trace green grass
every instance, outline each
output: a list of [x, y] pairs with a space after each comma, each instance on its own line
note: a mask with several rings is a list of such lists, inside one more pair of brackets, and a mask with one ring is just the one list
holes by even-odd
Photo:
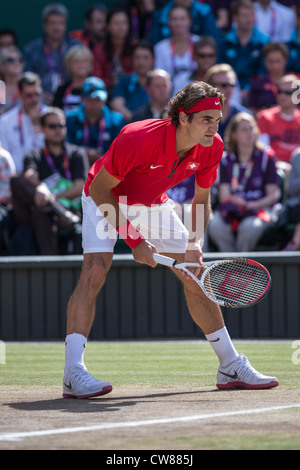
[[[103, 380], [109, 380], [116, 390], [118, 386], [137, 386], [140, 391], [144, 387], [151, 386], [162, 389], [181, 387], [193, 388], [206, 387], [215, 389], [218, 361], [209, 344], [204, 341], [119, 342], [89, 342], [85, 354], [85, 362], [90, 372]], [[295, 427], [289, 431], [289, 427], [284, 430], [279, 428], [267, 435], [258, 427], [256, 433], [249, 432], [238, 434], [207, 433], [200, 423], [198, 433], [187, 436], [181, 433], [179, 427], [176, 435], [165, 434], [162, 442], [160, 438], [141, 436], [130, 442], [130, 434], [122, 440], [127, 442], [127, 448], [163, 449], [213, 450], [226, 449], [243, 450], [300, 450], [300, 439]], [[64, 341], [53, 343], [6, 343], [6, 365], [0, 365], [0, 385], [19, 387], [26, 386], [61, 386], [64, 364]], [[280, 390], [286, 390], [288, 398], [289, 390], [299, 390], [300, 380], [300, 366], [292, 362], [292, 354], [296, 351], [292, 347], [292, 341], [280, 342], [237, 342], [234, 343], [238, 351], [247, 355], [254, 367], [267, 374], [277, 375], [280, 383]], [[294, 409], [289, 412], [290, 418], [286, 418], [286, 426], [292, 418], [292, 424], [299, 423], [300, 410]]]
[[[166, 387], [179, 385], [200, 386], [214, 386], [218, 364], [217, 359], [209, 344], [203, 341], [181, 342], [171, 341], [169, 342], [89, 342], [85, 354], [85, 361], [89, 371], [105, 380], [110, 380], [115, 386], [122, 385], [144, 385]], [[64, 341], [60, 343], [6, 343], [6, 365], [0, 365], [0, 385], [60, 385], [64, 366]], [[235, 342], [237, 350], [246, 354], [254, 367], [266, 374], [275, 375], [279, 378], [281, 387], [294, 387], [300, 384], [300, 367], [292, 362], [292, 342]]]

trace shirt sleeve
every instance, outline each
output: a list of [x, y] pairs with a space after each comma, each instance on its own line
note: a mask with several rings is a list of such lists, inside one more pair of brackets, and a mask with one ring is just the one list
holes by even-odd
[[203, 169], [200, 171], [196, 173], [196, 181], [199, 186], [203, 188], [207, 188], [211, 187], [216, 180], [217, 178], [217, 172], [219, 164], [219, 162], [217, 163], [211, 167]]
[[213, 163], [211, 166], [205, 167], [200, 170], [196, 172], [196, 182], [200, 187], [204, 188], [208, 188], [213, 185], [217, 178], [218, 172], [218, 168], [220, 164], [222, 158], [224, 145], [222, 139], [216, 141], [216, 145], [213, 146], [211, 155], [209, 158], [209, 162], [212, 161]]
[[24, 172], [30, 169], [35, 171], [39, 174], [39, 170], [38, 159], [40, 162], [40, 158], [37, 154], [35, 150], [32, 150], [32, 151], [25, 155], [23, 165]]
[[74, 151], [73, 149], [71, 156], [70, 167], [72, 178], [73, 181], [77, 179], [81, 179], [85, 180], [86, 179], [88, 167], [87, 166], [87, 159], [86, 154], [79, 149], [75, 149]]
[[279, 184], [279, 176], [277, 172], [276, 165], [276, 157], [273, 155], [269, 155], [266, 169], [265, 178], [265, 184]]

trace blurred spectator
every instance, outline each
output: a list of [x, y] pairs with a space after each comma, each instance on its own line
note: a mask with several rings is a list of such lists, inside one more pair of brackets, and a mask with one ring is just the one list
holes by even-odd
[[170, 74], [173, 86], [173, 94], [186, 86], [190, 81], [190, 75], [196, 68], [196, 64], [193, 58], [193, 44], [199, 40], [199, 36], [190, 33], [191, 21], [191, 15], [187, 8], [180, 6], [175, 6], [170, 9], [169, 15], [170, 37], [159, 42], [154, 46], [155, 64], [155, 68], [160, 68], [165, 70]]
[[254, 4], [256, 20], [256, 26], [259, 31], [268, 36], [269, 36], [271, 41], [288, 42], [295, 27], [295, 12], [290, 8], [281, 4], [274, 0], [257, 0]]
[[219, 203], [209, 224], [209, 236], [220, 252], [241, 252], [254, 251], [258, 242], [266, 228], [272, 223], [271, 213], [274, 206], [280, 197], [280, 191], [274, 156], [273, 152], [266, 150], [258, 141], [259, 132], [254, 117], [246, 113], [239, 113], [233, 117], [226, 130], [225, 139], [225, 146], [226, 150], [220, 164]]
[[19, 94], [18, 81], [22, 72], [24, 68], [24, 60], [21, 51], [15, 46], [10, 46], [5, 48], [0, 51], [0, 75], [2, 80], [5, 84], [5, 103], [0, 103], [0, 114], [1, 114], [19, 104]]
[[154, 61], [154, 53], [152, 44], [144, 40], [138, 43], [133, 52], [132, 57], [134, 71], [132, 74], [122, 75], [112, 91], [111, 96], [110, 106], [112, 110], [120, 112], [124, 118], [128, 123], [132, 118], [133, 111], [138, 107], [148, 103], [149, 101], [149, 96], [146, 89], [147, 77], [148, 72], [153, 69]]
[[232, 5], [232, 19], [236, 26], [223, 37], [219, 50], [219, 54], [218, 63], [229, 63], [236, 72], [242, 92], [242, 102], [247, 103], [247, 97], [250, 87], [250, 80], [252, 76], [264, 73], [264, 65], [261, 53], [264, 45], [269, 41], [269, 38], [260, 32], [255, 26], [255, 15], [253, 3], [248, 0], [239, 0]]
[[243, 106], [232, 99], [234, 91], [237, 86], [237, 77], [232, 67], [228, 64], [216, 64], [209, 69], [204, 79], [205, 82], [219, 89], [224, 95], [226, 99], [222, 110], [222, 117], [220, 121], [219, 126], [218, 132], [221, 137], [224, 138], [226, 128], [230, 121], [233, 116], [240, 112], [246, 112], [252, 114], [248, 109]]
[[67, 117], [67, 140], [71, 143], [85, 148], [90, 165], [91, 165], [108, 150], [110, 145], [125, 124], [123, 117], [120, 113], [111, 110], [106, 104], [108, 93], [104, 82], [100, 79], [96, 77], [87, 78], [83, 87], [82, 102], [76, 110], [69, 113]]
[[265, 65], [266, 73], [262, 75], [252, 77], [250, 81], [250, 90], [248, 98], [248, 106], [255, 114], [262, 109], [269, 108], [277, 104], [277, 88], [279, 79], [285, 74], [289, 53], [287, 46], [281, 42], [270, 42], [264, 46], [262, 53], [263, 55]]
[[289, 177], [289, 181], [288, 188], [289, 186], [288, 196], [284, 203], [286, 209], [285, 224], [294, 224], [295, 228], [293, 233], [292, 238], [284, 249], [284, 251], [296, 251], [300, 250], [300, 148], [297, 148], [293, 153], [291, 159], [291, 169]]
[[157, 4], [160, 3], [154, 0], [122, 0], [124, 1], [118, 2], [118, 6], [124, 8], [128, 13], [131, 19], [131, 30], [132, 38], [138, 41], [142, 39], [151, 39], [151, 35], [153, 19], [153, 14], [155, 10], [159, 8]]
[[43, 37], [37, 39], [28, 44], [24, 50], [24, 54], [26, 65], [25, 69], [36, 73], [41, 77], [44, 96], [43, 99], [46, 104], [51, 104], [55, 93], [59, 85], [66, 82], [67, 78], [66, 71], [64, 65], [64, 57], [69, 48], [76, 44], [80, 43], [73, 38], [70, 38], [66, 33], [68, 15], [68, 11], [64, 5], [56, 4], [46, 5], [42, 13], [42, 22], [44, 34]]
[[16, 173], [15, 166], [12, 158], [10, 154], [0, 146], [0, 254], [7, 254], [9, 243], [13, 225], [12, 216], [12, 205], [11, 184], [11, 179]]
[[216, 22], [217, 26], [222, 33], [227, 32], [231, 29], [231, 22], [230, 5], [232, 1], [233, 0], [208, 0], [207, 2], [211, 7], [214, 14], [216, 18]]
[[150, 99], [148, 103], [135, 109], [132, 116], [132, 122], [147, 119], [158, 119], [167, 117], [166, 113], [169, 100], [171, 96], [172, 86], [171, 79], [169, 75], [165, 70], [161, 69], [155, 69], [148, 73], [147, 82], [147, 92]]
[[79, 41], [85, 46], [92, 50], [96, 44], [104, 40], [106, 29], [107, 8], [106, 5], [100, 3], [94, 5], [86, 10], [84, 20], [84, 29], [81, 29], [70, 32], [70, 37], [72, 37]]
[[13, 30], [9, 29], [0, 29], [0, 51], [3, 49], [8, 47], [13, 46], [17, 47], [17, 38], [16, 34]]
[[282, 77], [278, 82], [277, 106], [261, 111], [257, 114], [257, 123], [261, 134], [260, 139], [265, 145], [269, 145], [274, 151], [278, 160], [277, 165], [288, 173], [290, 169], [291, 154], [296, 148], [300, 146], [300, 112], [297, 108], [297, 103], [295, 99], [297, 92], [293, 86], [294, 82], [299, 78], [295, 75], [289, 74]]
[[69, 49], [65, 57], [65, 67], [69, 80], [64, 84], [58, 87], [53, 102], [53, 106], [63, 109], [65, 113], [77, 108], [81, 102], [82, 88], [86, 78], [91, 74], [93, 67], [93, 55], [89, 48], [82, 45], [76, 45]]
[[195, 35], [201, 36], [204, 35], [214, 37], [218, 43], [220, 32], [216, 25], [216, 20], [210, 6], [206, 3], [199, 2], [198, 0], [169, 0], [162, 9], [155, 11], [153, 15], [153, 24], [152, 28], [151, 41], [155, 44], [160, 41], [169, 37], [170, 37], [171, 33], [169, 22], [169, 15], [170, 11], [173, 6], [181, 6], [189, 9], [192, 19], [190, 32]]
[[59, 229], [71, 230], [69, 234], [73, 235], [74, 224], [80, 222], [81, 218], [80, 211], [81, 206], [80, 199], [87, 173], [86, 155], [78, 148], [66, 142], [66, 127], [65, 116], [62, 110], [58, 108], [49, 108], [41, 115], [41, 128], [45, 136], [45, 145], [34, 149], [26, 155], [24, 162], [24, 172], [11, 180], [15, 218], [18, 226], [30, 225], [38, 248], [38, 254], [46, 255], [69, 254], [59, 252]]
[[287, 67], [287, 70], [292, 73], [300, 74], [300, 6], [297, 6], [296, 11], [296, 23], [295, 28], [291, 35], [288, 42], [287, 41], [287, 46], [289, 50], [289, 59]]
[[11, 155], [15, 164], [17, 172], [22, 172], [23, 168], [23, 160], [25, 155], [35, 146], [42, 146], [44, 142], [44, 135], [41, 131], [40, 126], [40, 116], [44, 106], [41, 101], [42, 93], [41, 81], [38, 75], [31, 72], [24, 72], [20, 77], [18, 83], [19, 90], [20, 104], [3, 114], [0, 119], [0, 140], [3, 146]]
[[193, 52], [193, 59], [196, 65], [196, 69], [192, 71], [191, 75], [189, 77], [191, 81], [203, 81], [207, 70], [215, 64], [217, 59], [217, 44], [213, 37], [208, 36], [204, 36], [199, 40], [194, 43]]
[[107, 14], [106, 35], [104, 41], [96, 45], [93, 51], [94, 55], [94, 64], [93, 75], [102, 79], [106, 84], [109, 91], [116, 84], [122, 74], [128, 74], [133, 72], [132, 54], [133, 48], [133, 43], [130, 32], [130, 20], [126, 12], [120, 9], [114, 9]]

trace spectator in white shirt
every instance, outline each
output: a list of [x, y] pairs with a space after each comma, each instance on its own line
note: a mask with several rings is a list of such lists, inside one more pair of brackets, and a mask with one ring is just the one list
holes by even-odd
[[44, 145], [44, 135], [41, 131], [39, 123], [41, 113], [45, 107], [41, 102], [42, 88], [39, 76], [31, 72], [24, 72], [18, 81], [20, 104], [2, 115], [0, 121], [0, 140], [4, 149], [10, 153], [14, 161], [18, 173], [23, 172], [23, 160], [25, 155], [34, 147]]
[[259, 0], [254, 3], [256, 19], [256, 26], [259, 31], [271, 38], [271, 41], [288, 42], [295, 27], [296, 21], [296, 16], [294, 10], [281, 4], [274, 0]]
[[155, 59], [155, 68], [163, 69], [170, 74], [173, 86], [173, 95], [187, 85], [190, 81], [190, 74], [198, 67], [193, 57], [193, 44], [201, 38], [199, 36], [191, 34], [190, 31], [192, 20], [189, 10], [181, 6], [173, 6], [170, 11], [169, 16], [169, 25], [171, 32], [170, 38], [164, 39], [158, 42], [154, 47]]

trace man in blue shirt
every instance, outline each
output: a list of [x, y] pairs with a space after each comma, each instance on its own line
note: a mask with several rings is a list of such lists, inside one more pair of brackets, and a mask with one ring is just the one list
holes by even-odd
[[255, 26], [255, 15], [253, 3], [249, 0], [240, 0], [233, 6], [233, 21], [237, 26], [227, 33], [221, 42], [219, 49], [219, 54], [218, 63], [229, 63], [235, 71], [237, 75], [242, 93], [243, 102], [245, 103], [247, 94], [250, 88], [250, 78], [255, 75], [264, 74], [264, 64], [262, 54], [263, 47], [270, 39], [259, 31]]
[[55, 93], [59, 85], [63, 84], [67, 80], [67, 76], [64, 64], [64, 58], [66, 53], [72, 46], [80, 44], [77, 40], [66, 35], [68, 12], [65, 6], [57, 4], [46, 6], [42, 14], [42, 21], [44, 33], [43, 37], [36, 39], [27, 45], [24, 50], [25, 66], [25, 70], [34, 72], [40, 76], [44, 93], [43, 100], [46, 104], [51, 104]]
[[105, 83], [100, 79], [96, 77], [90, 77], [85, 80], [82, 93], [82, 102], [77, 109], [68, 113], [66, 121], [67, 125], [67, 138], [68, 142], [85, 148], [90, 164], [91, 164], [106, 152], [112, 142], [117, 136], [122, 128], [125, 124], [122, 114], [110, 110], [106, 103], [108, 94]]

